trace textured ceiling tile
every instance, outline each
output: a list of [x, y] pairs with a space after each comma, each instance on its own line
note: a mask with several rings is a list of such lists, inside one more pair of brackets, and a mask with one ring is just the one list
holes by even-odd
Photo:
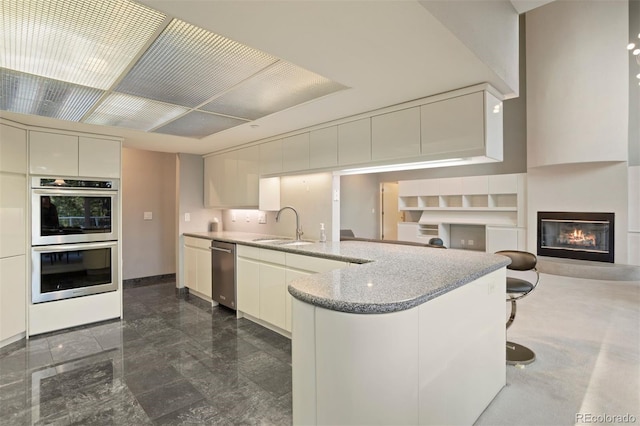
[[170, 103], [190, 107], [196, 107], [217, 94], [226, 90], [276, 61], [276, 58], [223, 37], [179, 20], [173, 20], [118, 86], [116, 91]]

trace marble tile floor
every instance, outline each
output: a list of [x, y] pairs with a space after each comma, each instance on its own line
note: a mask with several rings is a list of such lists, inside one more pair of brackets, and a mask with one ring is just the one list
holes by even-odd
[[291, 341], [245, 319], [236, 320], [234, 312], [220, 307], [215, 307], [195, 297], [178, 298], [173, 281], [124, 289], [124, 319], [111, 321], [35, 337], [0, 349], [0, 421], [1, 425], [162, 425], [193, 424], [224, 425], [245, 424], [282, 425], [291, 424]]

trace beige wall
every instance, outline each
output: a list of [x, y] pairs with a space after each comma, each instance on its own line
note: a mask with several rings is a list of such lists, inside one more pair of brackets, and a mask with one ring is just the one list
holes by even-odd
[[[299, 213], [301, 227], [304, 233], [302, 238], [315, 240], [319, 239], [320, 223], [325, 223], [327, 240], [331, 240], [332, 230], [332, 173], [321, 173], [317, 174], [281, 177], [281, 192], [280, 196], [281, 206], [293, 206]], [[295, 215], [289, 210], [283, 212], [279, 223], [275, 222], [275, 212], [266, 212], [267, 224], [258, 224], [258, 210], [223, 210], [224, 231], [242, 231], [295, 237]], [[235, 221], [231, 220], [235, 214]]]
[[[123, 148], [122, 185], [122, 239], [123, 279], [128, 279], [175, 273], [176, 269], [175, 249], [176, 245], [176, 154], [174, 154]], [[143, 220], [144, 212], [152, 212], [152, 220]]]

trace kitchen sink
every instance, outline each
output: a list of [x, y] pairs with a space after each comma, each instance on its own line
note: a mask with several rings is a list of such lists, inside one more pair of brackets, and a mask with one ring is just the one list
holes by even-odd
[[280, 243], [278, 243], [278, 245], [287, 246], [297, 246], [313, 244], [316, 242], [312, 241], [304, 240], [300, 240], [298, 241], [288, 241]]
[[294, 241], [292, 239], [280, 238], [256, 238], [258, 239], [253, 239], [254, 242], [267, 243], [282, 243]]

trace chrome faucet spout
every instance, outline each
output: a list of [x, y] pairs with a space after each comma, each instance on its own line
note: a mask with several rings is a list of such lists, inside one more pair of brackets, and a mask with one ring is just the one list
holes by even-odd
[[303, 234], [303, 232], [300, 226], [299, 219], [299, 215], [295, 208], [294, 208], [290, 206], [285, 206], [278, 211], [275, 218], [276, 222], [279, 222], [280, 215], [283, 210], [288, 209], [292, 210], [294, 212], [296, 219], [296, 241], [300, 241]]

